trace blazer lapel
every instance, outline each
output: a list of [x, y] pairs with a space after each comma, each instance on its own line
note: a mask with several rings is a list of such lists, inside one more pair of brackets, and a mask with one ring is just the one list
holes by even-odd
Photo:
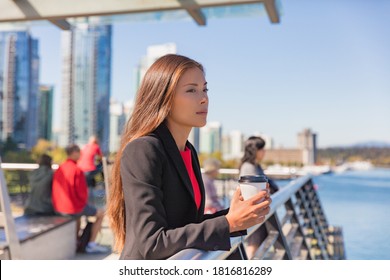
[[190, 179], [186, 168], [183, 160], [180, 154], [180, 152], [173, 137], [168, 129], [163, 122], [154, 132], [158, 135], [167, 151], [168, 156], [171, 158], [174, 165], [178, 172], [180, 177], [193, 199], [195, 205], [194, 193]]

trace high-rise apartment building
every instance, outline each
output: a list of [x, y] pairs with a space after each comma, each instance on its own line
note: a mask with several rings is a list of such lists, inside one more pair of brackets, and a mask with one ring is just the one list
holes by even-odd
[[197, 152], [201, 151], [200, 150], [200, 128], [198, 127], [193, 127], [189, 135], [188, 140], [194, 147]]
[[167, 54], [176, 54], [177, 50], [176, 45], [175, 43], [165, 43], [167, 44], [153, 45], [148, 47], [147, 50], [147, 54], [141, 58], [141, 59], [140, 63], [135, 71], [136, 71], [135, 80], [136, 89], [138, 89], [143, 78], [146, 72], [151, 65], [159, 58]]
[[101, 25], [77, 24], [71, 31], [63, 31], [62, 37], [63, 57], [62, 81], [63, 127], [61, 145], [66, 145], [70, 143], [75, 143], [82, 146], [87, 143], [90, 136], [95, 134], [98, 138], [103, 152], [109, 151], [110, 94], [111, 72], [111, 40], [112, 30], [110, 25]]
[[303, 163], [307, 165], [312, 165], [316, 163], [317, 157], [317, 135], [307, 128], [308, 129], [305, 129], [297, 135], [298, 144], [298, 148], [302, 150], [303, 150]]
[[237, 159], [241, 158], [243, 154], [244, 144], [244, 136], [242, 132], [238, 130], [233, 130], [235, 131], [232, 131], [228, 134], [223, 136], [222, 149], [224, 159]]
[[19, 31], [4, 31], [0, 32], [0, 140], [5, 141], [9, 136], [21, 148], [25, 148], [30, 149], [36, 144], [38, 135], [38, 103], [37, 103], [39, 84], [39, 64], [38, 41], [32, 37], [29, 31], [23, 30]]
[[217, 122], [210, 122], [205, 126], [201, 128], [200, 129], [200, 153], [204, 153], [209, 154], [216, 152], [222, 152], [222, 127], [221, 123]]
[[53, 108], [53, 86], [45, 85], [41, 85], [39, 88], [39, 96], [38, 101], [39, 99], [38, 105], [39, 103], [38, 124], [39, 133], [38, 137], [44, 139], [48, 140], [52, 140], [52, 130]]
[[113, 101], [113, 99], [110, 103], [110, 139], [109, 152], [116, 152], [120, 149], [121, 136], [125, 125], [129, 115], [131, 115], [132, 111], [132, 105], [131, 107], [132, 102], [128, 102], [124, 104], [119, 102]]

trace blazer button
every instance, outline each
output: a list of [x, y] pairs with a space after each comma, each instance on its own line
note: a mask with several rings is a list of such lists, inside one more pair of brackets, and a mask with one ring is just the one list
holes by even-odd
[[218, 250], [219, 248], [219, 246], [217, 244], [215, 247], [214, 245], [214, 250]]

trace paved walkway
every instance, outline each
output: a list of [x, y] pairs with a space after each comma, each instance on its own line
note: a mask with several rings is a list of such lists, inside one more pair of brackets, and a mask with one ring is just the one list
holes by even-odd
[[[96, 242], [104, 246], [111, 248], [113, 247], [113, 235], [112, 231], [108, 226], [108, 221], [106, 217], [103, 221], [102, 229], [101, 230], [97, 237]], [[111, 249], [109, 253], [101, 254], [76, 253], [74, 260], [102, 260], [104, 259], [115, 260], [119, 258], [119, 255], [114, 253], [113, 254]]]

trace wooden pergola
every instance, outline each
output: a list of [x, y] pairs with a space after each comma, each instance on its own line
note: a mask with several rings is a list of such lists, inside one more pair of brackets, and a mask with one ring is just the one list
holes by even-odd
[[0, 0], [0, 22], [16, 22], [46, 20], [64, 30], [69, 30], [71, 27], [70, 18], [97, 16], [105, 16], [168, 11], [185, 10], [193, 19], [198, 25], [206, 25], [207, 18], [201, 9], [215, 7], [262, 3], [271, 22], [276, 23], [280, 23], [280, 14], [278, 9], [277, 0], [65, 0]]

